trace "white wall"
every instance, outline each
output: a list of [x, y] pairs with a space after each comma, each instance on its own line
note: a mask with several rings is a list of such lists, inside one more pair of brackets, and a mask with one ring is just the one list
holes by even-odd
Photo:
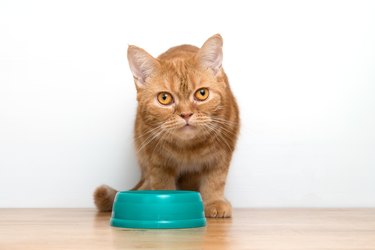
[[224, 37], [224, 65], [241, 108], [242, 131], [227, 185], [227, 196], [236, 207], [297, 207], [375, 206], [375, 3], [370, 1], [285, 1], [279, 2], [187, 1], [2, 1], [0, 7], [0, 207], [93, 207], [91, 195], [97, 185], [106, 183], [119, 189], [127, 189], [135, 184], [139, 175], [131, 140], [136, 105], [135, 91], [125, 55], [128, 44], [137, 44], [156, 56], [171, 46], [186, 43], [201, 45], [206, 38], [218, 32]]

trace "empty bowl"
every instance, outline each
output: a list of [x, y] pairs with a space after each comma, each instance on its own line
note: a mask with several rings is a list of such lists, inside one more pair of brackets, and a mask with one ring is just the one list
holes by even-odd
[[143, 190], [141, 191], [125, 191], [117, 193], [114, 201], [112, 215], [110, 222], [111, 226], [125, 228], [163, 229], [202, 227], [206, 225], [206, 221], [202, 199], [199, 192], [176, 190]]

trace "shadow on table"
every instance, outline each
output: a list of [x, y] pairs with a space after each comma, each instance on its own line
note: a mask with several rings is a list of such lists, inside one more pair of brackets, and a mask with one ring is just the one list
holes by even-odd
[[94, 224], [95, 223], [103, 226], [108, 225], [109, 231], [101, 232], [102, 236], [107, 233], [112, 242], [114, 249], [133, 249], [137, 248], [148, 249], [225, 249], [228, 247], [228, 243], [231, 241], [230, 236], [231, 219], [208, 219], [208, 223], [207, 227], [183, 229], [133, 229], [117, 228], [109, 226], [109, 221], [110, 213], [97, 213]]

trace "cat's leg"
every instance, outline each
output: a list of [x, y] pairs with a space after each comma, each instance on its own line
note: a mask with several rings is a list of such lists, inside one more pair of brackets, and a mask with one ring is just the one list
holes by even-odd
[[198, 191], [200, 186], [201, 177], [199, 172], [186, 172], [188, 173], [184, 173], [179, 176], [177, 182], [177, 189], [185, 190]]
[[131, 189], [130, 189], [131, 191], [142, 190], [148, 190], [150, 189], [149, 184], [149, 180], [148, 180], [142, 176], [141, 180], [138, 182], [136, 186], [135, 186]]
[[172, 168], [156, 165], [157, 166], [152, 166], [150, 170], [149, 179], [150, 188], [153, 190], [175, 190], [176, 188], [176, 171]]
[[228, 165], [213, 167], [206, 170], [203, 174], [201, 178], [201, 183], [200, 190], [205, 207], [205, 213], [206, 217], [220, 218], [224, 218], [231, 217], [232, 213], [232, 208], [230, 202], [224, 198], [224, 190], [228, 169], [229, 162]]

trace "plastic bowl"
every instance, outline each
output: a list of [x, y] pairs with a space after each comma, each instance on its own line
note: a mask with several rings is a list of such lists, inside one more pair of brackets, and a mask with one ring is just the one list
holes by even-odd
[[142, 191], [125, 191], [117, 193], [114, 201], [112, 215], [110, 222], [111, 226], [125, 228], [161, 229], [184, 228], [204, 227], [206, 223], [201, 195], [197, 192], [192, 191], [160, 190], [144, 190]]

